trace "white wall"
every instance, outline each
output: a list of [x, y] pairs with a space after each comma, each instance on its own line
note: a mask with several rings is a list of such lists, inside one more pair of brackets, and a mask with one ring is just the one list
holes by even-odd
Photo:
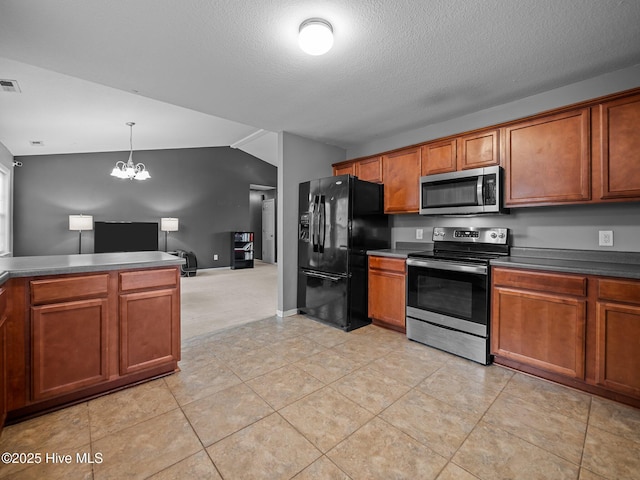
[[5, 145], [0, 142], [0, 163], [6, 167], [9, 171], [10, 178], [9, 181], [9, 221], [7, 226], [8, 228], [8, 251], [13, 252], [13, 175], [14, 166], [13, 165], [14, 157], [5, 146]]
[[279, 213], [277, 221], [278, 275], [278, 315], [283, 316], [297, 312], [297, 247], [298, 225], [298, 191], [299, 183], [332, 175], [332, 164], [345, 160], [347, 154], [343, 149], [318, 142], [286, 132], [280, 132], [278, 146], [279, 165], [278, 170], [278, 192], [277, 209]]

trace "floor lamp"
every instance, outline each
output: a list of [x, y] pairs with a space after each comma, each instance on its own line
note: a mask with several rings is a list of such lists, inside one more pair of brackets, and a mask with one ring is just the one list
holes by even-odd
[[88, 231], [93, 230], [93, 216], [89, 215], [69, 215], [69, 230], [79, 232], [79, 254], [81, 254], [81, 238], [83, 230]]
[[165, 232], [165, 252], [167, 252], [167, 232], [172, 231], [178, 231], [179, 222], [178, 218], [173, 218], [167, 217], [165, 218], [161, 218], [161, 224], [160, 229]]

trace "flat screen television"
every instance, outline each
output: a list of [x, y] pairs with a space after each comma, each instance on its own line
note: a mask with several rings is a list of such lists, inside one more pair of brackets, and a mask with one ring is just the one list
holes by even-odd
[[94, 224], [94, 253], [101, 253], [143, 251], [158, 251], [158, 222], [102, 222], [96, 221]]

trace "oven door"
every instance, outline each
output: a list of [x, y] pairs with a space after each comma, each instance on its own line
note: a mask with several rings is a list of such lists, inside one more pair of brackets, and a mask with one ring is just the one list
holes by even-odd
[[407, 316], [481, 337], [488, 337], [488, 274], [486, 265], [447, 261], [409, 258], [407, 262], [408, 269], [407, 290]]

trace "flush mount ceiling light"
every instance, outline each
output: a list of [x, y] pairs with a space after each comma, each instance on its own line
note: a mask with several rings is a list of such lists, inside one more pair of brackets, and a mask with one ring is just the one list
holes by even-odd
[[132, 158], [133, 151], [132, 142], [132, 129], [135, 124], [134, 122], [128, 122], [126, 123], [130, 128], [130, 153], [128, 162], [118, 161], [111, 172], [111, 176], [113, 176], [122, 179], [128, 179], [145, 180], [151, 177], [146, 168], [143, 163], [134, 164]]
[[319, 18], [312, 18], [304, 21], [300, 26], [298, 39], [300, 48], [306, 53], [312, 55], [322, 55], [329, 51], [333, 44], [333, 30], [331, 24], [326, 20]]

